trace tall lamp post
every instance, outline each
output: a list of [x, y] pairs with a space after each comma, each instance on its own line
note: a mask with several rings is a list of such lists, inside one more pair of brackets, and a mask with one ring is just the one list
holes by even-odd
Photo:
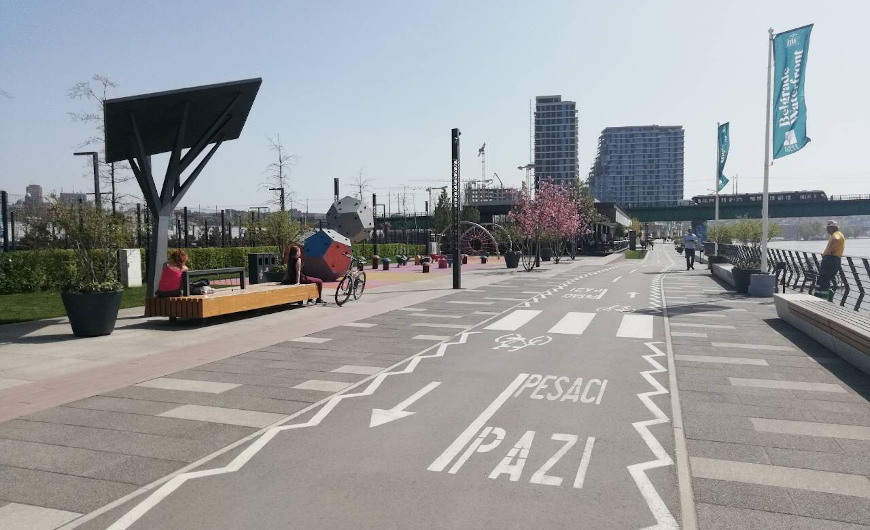
[[269, 188], [270, 191], [280, 191], [280, 209], [282, 212], [285, 211], [285, 188], [282, 186], [283, 187]]
[[98, 210], [101, 209], [101, 198], [98, 165], [98, 153], [93, 151], [89, 151], [87, 152], [75, 152], [74, 156], [91, 156], [93, 164], [94, 186], [95, 206]]

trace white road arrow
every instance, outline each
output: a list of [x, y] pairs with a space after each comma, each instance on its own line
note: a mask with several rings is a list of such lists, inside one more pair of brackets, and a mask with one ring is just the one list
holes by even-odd
[[635, 298], [638, 293], [636, 292], [630, 292], [628, 293], [631, 299]]
[[415, 412], [404, 411], [404, 409], [438, 386], [441, 382], [432, 382], [427, 385], [391, 409], [387, 410], [381, 409], [373, 409], [370, 423], [370, 427], [374, 427], [415, 414]]

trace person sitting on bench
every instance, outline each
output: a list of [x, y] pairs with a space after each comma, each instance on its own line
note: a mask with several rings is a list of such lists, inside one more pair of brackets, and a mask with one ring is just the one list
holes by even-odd
[[158, 297], [177, 297], [182, 296], [182, 280], [183, 272], [188, 270], [187, 264], [188, 257], [185, 251], [180, 249], [176, 249], [171, 253], [168, 261], [163, 264], [160, 280], [157, 291], [154, 293]]
[[[301, 249], [294, 245], [285, 247], [284, 261], [287, 265], [287, 269], [282, 283], [286, 285], [305, 284], [316, 284], [318, 291], [318, 298], [314, 303], [326, 305], [326, 302], [322, 298], [322, 293], [323, 283], [321, 279], [307, 276], [302, 273], [303, 265], [301, 257]], [[308, 304], [313, 303], [309, 299]]]

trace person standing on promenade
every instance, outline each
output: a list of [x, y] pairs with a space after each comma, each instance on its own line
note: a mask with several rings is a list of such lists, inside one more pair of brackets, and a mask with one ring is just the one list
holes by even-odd
[[840, 270], [841, 262], [841, 258], [845, 249], [845, 238], [835, 221], [831, 220], [827, 224], [827, 232], [830, 236], [826, 247], [823, 252], [822, 259], [819, 269], [817, 281], [816, 291], [826, 294], [830, 289], [830, 285], [832, 280]]
[[698, 237], [694, 234], [692, 229], [690, 228], [682, 238], [687, 266], [686, 270], [694, 270], [695, 253], [696, 245], [698, 241]]

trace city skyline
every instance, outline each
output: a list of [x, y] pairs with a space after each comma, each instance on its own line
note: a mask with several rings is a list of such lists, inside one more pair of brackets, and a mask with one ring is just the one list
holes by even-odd
[[[822, 8], [811, 2], [796, 2], [788, 13], [771, 6], [737, 2], [718, 12], [713, 24], [696, 24], [709, 18], [705, 9], [690, 2], [674, 2], [671, 10], [646, 5], [612, 6], [561, 4], [559, 20], [539, 20], [532, 6], [496, 3], [459, 7], [462, 16], [454, 19], [435, 6], [285, 6], [269, 3], [252, 10], [226, 3], [191, 29], [185, 20], [200, 17], [205, 4], [186, 3], [168, 23], [163, 13], [169, 3], [122, 7], [97, 1], [77, 8], [38, 3], [0, 6], [0, 29], [9, 43], [0, 54], [1, 88], [13, 98], [0, 98], [0, 109], [8, 125], [0, 132], [0, 185], [11, 192], [38, 181], [48, 192], [73, 189], [90, 192], [88, 165], [71, 155], [94, 128], [70, 120], [65, 113], [91, 110], [88, 102], [67, 99], [66, 89], [98, 72], [119, 83], [111, 98], [256, 76], [265, 80], [242, 138], [223, 147], [184, 203], [244, 207], [266, 203], [270, 196], [258, 189], [271, 156], [266, 136], [280, 133], [288, 150], [299, 157], [290, 176], [297, 201], [310, 200], [311, 210], [325, 210], [331, 200], [331, 178], [340, 177], [344, 188], [362, 167], [380, 197], [407, 191], [421, 212], [427, 194], [419, 188], [443, 184], [449, 179], [447, 129], [463, 129], [463, 180], [480, 178], [476, 147], [487, 142], [487, 173], [497, 172], [506, 185], [519, 185], [524, 175], [516, 167], [529, 162], [529, 100], [540, 94], [562, 94], [576, 102], [586, 132], [579, 140], [579, 173], [584, 177], [593, 164], [597, 133], [607, 127], [654, 123], [682, 123], [686, 132], [685, 198], [704, 193], [714, 185], [715, 122], [731, 121], [733, 142], [726, 175], [739, 174], [740, 191], [761, 190], [767, 26], [782, 31], [811, 22], [816, 24], [807, 70], [808, 132], [813, 141], [801, 154], [777, 161], [771, 169], [771, 190], [823, 188], [829, 194], [861, 193], [868, 173], [857, 155], [869, 118], [854, 112], [837, 87], [846, 79], [861, 86], [869, 74], [853, 67], [868, 50], [858, 31], [870, 8], [860, 2], [841, 2], [839, 10]], [[100, 17], [121, 22], [131, 18], [157, 22], [147, 48], [129, 39], [123, 22], [94, 33], [82, 29]], [[176, 45], [183, 28], [187, 53], [180, 57]], [[516, 26], [540, 38], [523, 39]], [[139, 191], [128, 183], [120, 186], [123, 193]], [[556, 45], [566, 53], [543, 53]]]

